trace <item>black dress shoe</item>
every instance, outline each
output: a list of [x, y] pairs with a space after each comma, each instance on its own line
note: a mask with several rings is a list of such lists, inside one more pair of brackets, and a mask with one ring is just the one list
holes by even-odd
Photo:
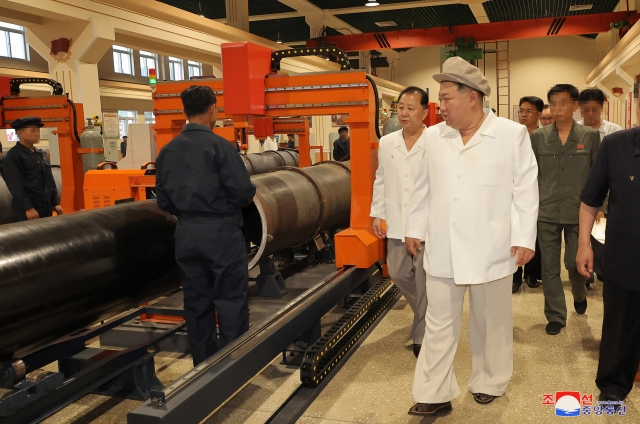
[[424, 416], [432, 416], [440, 413], [451, 412], [452, 408], [451, 402], [445, 402], [443, 403], [432, 404], [422, 403], [416, 403], [407, 413], [411, 415]]
[[603, 402], [608, 401], [610, 401], [619, 402], [623, 400], [622, 398], [616, 395], [604, 393], [605, 392], [601, 392], [599, 396], [599, 401]]
[[596, 275], [597, 279], [602, 282], [604, 282], [604, 276], [597, 274]]
[[416, 358], [418, 358], [421, 348], [421, 344], [413, 344], [413, 345], [412, 349], [414, 354]]
[[546, 333], [550, 335], [555, 335], [559, 334], [561, 330], [561, 329], [566, 326], [560, 323], [561, 322], [552, 321], [547, 324], [546, 329]]
[[590, 277], [588, 278], [587, 279], [585, 283], [588, 290], [592, 290], [593, 288], [592, 286], [594, 282], [594, 273], [591, 273]]
[[529, 275], [525, 279], [526, 284], [531, 288], [536, 288], [540, 286], [542, 282], [539, 280]]
[[519, 282], [514, 281], [512, 284], [512, 294], [514, 294], [518, 292], [522, 284], [522, 283], [521, 279]]
[[487, 404], [492, 402], [496, 397], [497, 396], [494, 396], [482, 393], [472, 393], [473, 397], [476, 402], [480, 404]]
[[575, 302], [574, 300], [574, 307], [577, 313], [582, 315], [583, 314], [586, 312], [587, 306], [587, 299], [585, 298], [586, 299], [582, 302]]

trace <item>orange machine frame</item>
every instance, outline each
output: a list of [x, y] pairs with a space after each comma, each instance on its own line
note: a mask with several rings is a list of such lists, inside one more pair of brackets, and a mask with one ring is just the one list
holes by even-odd
[[[82, 149], [77, 134], [81, 134], [84, 129], [84, 116], [82, 104], [74, 104], [64, 95], [51, 95], [53, 96], [27, 98], [15, 96], [4, 97], [0, 98], [0, 113], [2, 117], [0, 128], [9, 129], [12, 121], [21, 117], [34, 116], [39, 116], [46, 127], [56, 127], [60, 154], [60, 163], [62, 182], [61, 205], [66, 212], [78, 211], [84, 208], [83, 184], [84, 180], [84, 173], [81, 155], [85, 153], [102, 153], [104, 149]], [[76, 112], [74, 117], [73, 106], [75, 107]], [[74, 121], [76, 127], [74, 132]]]
[[[351, 227], [335, 236], [337, 267], [351, 265], [361, 268], [367, 268], [383, 257], [383, 244], [371, 231], [369, 214], [376, 168], [378, 141], [376, 127], [377, 101], [371, 82], [363, 71], [340, 71], [289, 75], [272, 73], [263, 78], [253, 78], [245, 83], [250, 85], [254, 96], [256, 85], [264, 94], [264, 114], [259, 116], [274, 118], [274, 128], [280, 131], [308, 135], [308, 120], [297, 118], [303, 116], [341, 114], [350, 116], [345, 122], [349, 124], [351, 135]], [[154, 99], [156, 142], [159, 150], [181, 132], [186, 120], [182, 112], [180, 92], [191, 85], [206, 85], [213, 89], [218, 99], [219, 119], [233, 119], [235, 137], [251, 130], [254, 116], [250, 114], [230, 114], [225, 108], [225, 97], [222, 92], [223, 83], [222, 79], [200, 79], [188, 81], [157, 84]], [[114, 186], [123, 187], [122, 195], [133, 187], [141, 174], [134, 170], [116, 171], [88, 171], [86, 190], [91, 190], [91, 174], [108, 173], [121, 182], [112, 181], [100, 189], [111, 190], [112, 202], [121, 195]], [[310, 147], [306, 136], [300, 144], [300, 166], [310, 165]], [[235, 66], [240, 75], [242, 67], [252, 67], [253, 64], [232, 61], [228, 61], [224, 73], [233, 75]], [[215, 133], [229, 133], [228, 128], [214, 128]], [[250, 55], [249, 61], [262, 60]], [[143, 183], [147, 187], [153, 176]], [[87, 201], [87, 208], [93, 206], [93, 202]], [[223, 44], [223, 59], [226, 53]], [[227, 96], [235, 94], [227, 92]]]

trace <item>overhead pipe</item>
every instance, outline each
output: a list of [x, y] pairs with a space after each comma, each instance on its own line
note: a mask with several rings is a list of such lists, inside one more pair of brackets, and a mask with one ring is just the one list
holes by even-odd
[[0, 361], [18, 356], [43, 346], [56, 339], [156, 298], [173, 289], [178, 288], [180, 284], [174, 257], [174, 242], [175, 218], [159, 209], [154, 201], [139, 201], [94, 210], [0, 226], [0, 355]]
[[262, 153], [248, 154], [245, 157], [245, 164], [250, 175], [254, 175], [266, 173], [278, 168], [286, 166], [295, 167], [299, 166], [299, 156], [297, 152], [292, 150], [281, 150], [277, 151], [267, 151]]
[[350, 162], [321, 162], [311, 167], [303, 168], [286, 167], [266, 174], [252, 176], [251, 181], [257, 186], [253, 204], [243, 210], [245, 239], [257, 246], [257, 253], [249, 260], [249, 269], [255, 267], [263, 258], [289, 247], [300, 245], [312, 240], [321, 232], [335, 226], [349, 221], [351, 202]]

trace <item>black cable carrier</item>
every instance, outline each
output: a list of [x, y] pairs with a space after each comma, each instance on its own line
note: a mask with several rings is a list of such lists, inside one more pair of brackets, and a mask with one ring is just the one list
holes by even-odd
[[20, 93], [20, 85], [25, 84], [46, 84], [52, 87], [53, 89], [52, 95], [62, 95], [64, 91], [63, 86], [58, 82], [52, 79], [42, 78], [30, 78], [16, 78], [10, 79], [10, 87], [11, 93], [16, 95]]
[[330, 371], [342, 358], [398, 294], [400, 290], [386, 277], [379, 281], [360, 298], [339, 321], [334, 324], [323, 336], [306, 351], [301, 365], [300, 377], [303, 384], [317, 386]]
[[341, 48], [330, 46], [325, 46], [321, 47], [312, 47], [289, 49], [276, 51], [272, 52], [271, 57], [272, 64], [271, 67], [273, 71], [280, 71], [280, 63], [282, 59], [291, 57], [310, 56], [330, 56], [335, 58], [335, 62], [340, 65], [340, 70], [350, 70], [351, 66], [346, 53]]

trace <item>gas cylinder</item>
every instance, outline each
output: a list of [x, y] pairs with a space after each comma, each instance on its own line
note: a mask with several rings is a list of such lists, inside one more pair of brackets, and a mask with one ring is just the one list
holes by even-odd
[[[82, 148], [86, 148], [99, 149], [103, 148], [103, 139], [100, 128], [93, 125], [91, 118], [87, 118], [87, 125], [84, 132], [80, 135], [80, 143]], [[82, 155], [83, 169], [85, 173], [89, 170], [95, 170], [99, 164], [105, 161], [104, 153], [86, 153]]]
[[383, 135], [386, 135], [399, 130], [402, 129], [401, 123], [400, 122], [398, 118], [398, 114], [397, 111], [392, 111], [391, 115], [389, 118], [385, 123], [383, 127]]

